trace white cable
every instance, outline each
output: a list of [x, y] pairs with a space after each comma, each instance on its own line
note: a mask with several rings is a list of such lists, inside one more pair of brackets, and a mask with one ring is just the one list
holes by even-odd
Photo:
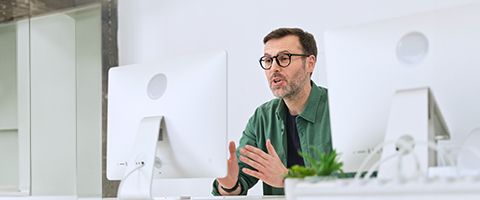
[[[419, 142], [415, 144], [425, 145], [428, 147], [427, 148], [435, 151], [440, 155], [439, 158], [446, 164], [447, 162], [445, 161], [448, 161], [450, 166], [453, 166], [454, 164], [453, 160], [451, 160], [451, 157], [446, 154], [437, 144], [431, 141], [426, 141], [428, 142], [422, 141]], [[412, 151], [415, 160], [416, 168], [416, 174], [417, 178], [419, 176], [425, 177], [427, 174], [427, 172], [422, 170], [421, 169], [420, 163], [417, 154], [414, 152], [416, 151]]]
[[[446, 154], [447, 156], [445, 157], [449, 157], [454, 160], [453, 161], [453, 162], [455, 165], [453, 165], [454, 167], [456, 164], [456, 161], [455, 157], [451, 155], [453, 154], [450, 152], [455, 152], [455, 150], [458, 155], [462, 150], [463, 146], [453, 145], [449, 145], [449, 147], [445, 147], [442, 149], [446, 149], [445, 151], [447, 152], [447, 148], [448, 149], [450, 153], [447, 153]], [[445, 166], [447, 165], [445, 161], [445, 160], [443, 161]], [[478, 158], [480, 159], [480, 155]], [[443, 159], [445, 159], [444, 157]]]
[[[463, 150], [464, 152], [465, 150], [470, 152], [478, 159], [480, 159], [480, 151], [476, 147], [469, 145], [464, 145], [460, 146], [456, 145], [451, 145], [448, 149], [451, 151], [457, 151], [457, 154], [461, 154]], [[445, 156], [446, 157], [452, 159], [452, 157], [447, 155], [450, 155], [446, 153]], [[456, 161], [452, 160], [448, 161], [451, 162], [454, 166], [455, 162]], [[442, 157], [440, 158], [445, 159], [446, 158]], [[445, 160], [442, 161], [446, 163]]]
[[397, 168], [397, 174], [396, 172], [397, 178], [397, 179], [402, 180], [403, 176], [402, 178], [401, 173], [403, 170], [403, 156], [401, 153], [398, 158], [397, 166], [396, 170]]
[[[119, 193], [123, 190], [120, 189], [123, 188], [123, 184], [128, 177], [136, 171], [145, 166], [145, 163], [143, 161], [135, 163], [138, 165], [138, 166], [133, 169], [129, 172], [122, 178], [120, 183], [119, 186], [119, 190], [118, 188]], [[119, 195], [120, 197], [120, 194], [118, 194]]]
[[[460, 150], [460, 154], [464, 151], [466, 150], [471, 152], [472, 154], [473, 152], [474, 157], [477, 157], [475, 158], [480, 159], [480, 151], [476, 148], [472, 146], [468, 145], [464, 145]], [[460, 174], [461, 169], [457, 166], [457, 170], [456, 171], [457, 175], [463, 175], [465, 174]], [[475, 172], [477, 175], [477, 177], [479, 172], [480, 174], [480, 169], [476, 169], [478, 170]]]
[[[445, 160], [449, 162], [449, 165], [454, 165], [454, 163], [449, 156], [446, 155], [444, 151], [441, 150], [437, 144], [431, 141], [426, 141], [428, 142], [422, 141], [417, 141], [419, 142], [414, 142], [415, 145], [423, 145], [427, 146], [427, 148], [435, 151], [439, 154], [442, 159], [447, 159]], [[417, 177], [420, 176], [424, 176], [428, 173], [427, 172], [421, 170], [421, 166], [419, 161], [418, 156], [412, 148], [412, 150], [409, 154], [411, 153], [413, 156], [415, 160], [416, 173], [415, 173]], [[405, 177], [402, 172], [403, 172], [402, 166], [401, 163], [401, 159], [399, 163], [401, 166], [397, 168], [398, 172], [399, 178], [405, 178]], [[402, 140], [396, 141], [402, 145], [407, 145], [409, 144]]]
[[[443, 156], [438, 156], [438, 166], [447, 166], [447, 163], [445, 159], [447, 159]], [[446, 155], [447, 155], [446, 151], [445, 154]]]
[[[413, 140], [412, 142], [414, 143], [409, 143], [402, 139], [400, 139], [395, 143], [399, 144], [400, 148], [399, 148], [401, 152], [399, 152], [400, 155], [397, 164], [397, 178], [401, 180], [406, 179], [406, 176], [403, 175], [403, 160], [404, 156], [411, 154], [414, 158], [415, 170], [415, 175], [418, 176], [418, 174], [423, 174], [420, 167], [420, 163], [417, 155], [414, 150], [415, 148], [415, 144], [416, 144]], [[408, 149], [410, 145], [411, 147], [412, 145], [411, 149]]]
[[425, 176], [427, 172], [422, 171], [421, 168], [419, 160], [417, 154], [416, 155], [415, 151], [412, 151], [415, 162], [416, 170], [415, 176], [417, 177], [421, 176], [419, 177], [425, 177]]
[[[361, 175], [366, 166], [377, 152], [379, 152], [382, 148], [395, 142], [399, 143], [404, 146], [411, 145], [402, 140], [398, 140], [396, 141], [388, 141], [381, 143], [374, 148], [373, 152], [368, 155], [363, 161], [358, 170], [354, 178], [356, 180], [360, 180]], [[431, 141], [421, 141], [419, 142], [414, 142], [415, 145], [425, 145], [429, 149], [436, 151], [440, 156], [441, 161], [448, 164], [452, 166], [454, 165], [454, 160], [453, 162], [450, 156], [449, 156], [443, 151], [439, 148], [437, 144]], [[398, 174], [401, 174], [402, 168], [401, 164], [403, 159], [403, 155], [399, 154], [394, 154], [386, 158], [375, 163], [368, 171], [364, 178], [368, 178], [372, 175], [374, 170], [380, 167], [380, 165], [394, 157], [398, 155], [399, 161], [397, 166], [397, 170]], [[424, 176], [426, 173], [421, 170], [421, 168], [418, 157], [412, 149], [411, 154], [413, 151], [414, 160], [415, 158], [416, 174]], [[475, 149], [467, 148], [470, 150], [480, 159], [480, 151], [476, 151]]]
[[442, 163], [443, 165], [441, 166], [448, 166], [448, 164], [446, 160], [448, 158], [452, 159], [452, 162], [455, 164], [450, 166], [455, 166], [456, 164], [456, 160], [453, 152], [457, 151], [457, 153], [461, 150], [461, 146], [455, 145], [451, 145], [447, 147], [448, 146], [443, 145], [443, 147], [441, 148], [445, 153], [445, 157], [441, 156], [438, 157], [441, 158], [443, 163]]
[[[382, 160], [380, 160], [373, 164], [370, 168], [367, 173], [363, 178], [365, 179], [363, 180], [370, 178], [373, 173], [375, 169], [378, 169], [380, 165], [389, 160], [395, 157], [397, 157], [399, 158], [397, 168], [397, 172], [400, 171], [402, 171], [402, 167], [401, 162], [402, 164], [403, 156], [404, 152], [400, 152], [397, 151], [396, 153], [387, 157]], [[410, 144], [402, 140], [399, 140], [394, 143], [399, 143], [403, 146], [406, 147]], [[393, 143], [393, 141], [389, 141], [389, 142], [384, 143], [377, 146], [382, 148], [389, 144]], [[359, 169], [363, 170], [363, 166], [364, 168], [363, 164], [369, 161], [369, 160], [366, 159], [362, 164], [362, 167]], [[355, 177], [356, 179], [360, 177], [358, 174], [362, 172], [359, 170], [356, 175]], [[404, 147], [400, 149], [403, 151]], [[417, 161], [417, 167], [419, 166]], [[372, 158], [370, 157], [369, 157], [370, 159]], [[375, 150], [374, 153], [376, 152]]]
[[415, 143], [418, 144], [425, 145], [430, 149], [431, 149], [435, 151], [445, 158], [446, 158], [446, 161], [448, 161], [450, 166], [452, 166], [456, 163], [449, 157], [451, 156], [448, 156], [439, 148], [437, 144], [431, 141], [426, 141], [428, 142], [422, 141]]
[[366, 166], [377, 152], [381, 150], [384, 146], [388, 145], [394, 142], [395, 141], [385, 141], [387, 142], [383, 142], [376, 146], [372, 152], [365, 158], [356, 173], [354, 179], [356, 180], [360, 180], [361, 175]]
[[378, 169], [379, 166], [385, 162], [395, 157], [399, 156], [399, 153], [397, 152], [394, 154], [390, 155], [387, 157], [383, 159], [378, 161], [372, 165], [365, 176], [363, 176], [364, 181], [365, 180], [371, 177], [371, 176], [376, 169]]
[[[419, 141], [421, 142], [414, 142], [414, 145], [426, 145], [428, 149], [431, 149], [435, 151], [441, 155], [441, 157], [443, 157], [447, 158], [451, 165], [453, 165], [453, 162], [449, 159], [448, 158], [445, 153], [441, 151], [437, 144], [433, 142], [429, 141], [425, 142], [423, 141]], [[405, 155], [412, 154], [415, 160], [416, 172], [416, 176], [418, 177], [419, 175], [422, 176], [426, 175], [426, 172], [422, 171], [418, 157], [414, 150], [415, 149], [413, 149]], [[397, 167], [397, 174], [399, 179], [407, 178], [403, 175], [402, 162], [403, 158], [403, 154], [399, 157], [399, 161]], [[398, 140], [397, 143], [401, 143], [399, 144], [403, 146], [409, 145], [409, 144], [402, 140]]]
[[[374, 170], [380, 167], [380, 165], [384, 163], [392, 158], [397, 157], [399, 158], [397, 167], [397, 171], [401, 178], [403, 178], [402, 171], [403, 171], [402, 162], [404, 156], [402, 152], [398, 153], [388, 156], [388, 157], [375, 163], [370, 168], [367, 173], [364, 177], [364, 179], [370, 178]], [[355, 180], [359, 180], [364, 169], [376, 153], [386, 146], [395, 142], [393, 141], [388, 141], [379, 144], [374, 148], [373, 152], [366, 157], [360, 166], [354, 178]], [[428, 148], [433, 150], [440, 154], [440, 156], [442, 159], [446, 158], [451, 166], [453, 162], [450, 157], [445, 154], [445, 152], [441, 151], [437, 144], [433, 142], [429, 141], [427, 142], [414, 142], [414, 145], [426, 145]], [[413, 156], [415, 160], [416, 171], [416, 175], [425, 175], [426, 173], [421, 170], [421, 168], [418, 157], [413, 149], [409, 152], [407, 154], [413, 153]], [[402, 140], [394, 141], [407, 148], [410, 144]], [[477, 152], [479, 157], [480, 157], [480, 152]]]
[[474, 156], [478, 157], [476, 158], [479, 159], [480, 159], [480, 151], [478, 150], [479, 149], [472, 146], [468, 145], [465, 146], [461, 148], [463, 149], [464, 148], [474, 154]]

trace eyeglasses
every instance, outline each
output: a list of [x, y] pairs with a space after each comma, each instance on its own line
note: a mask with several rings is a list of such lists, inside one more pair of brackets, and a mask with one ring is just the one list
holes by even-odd
[[262, 56], [259, 61], [261, 66], [264, 70], [269, 70], [273, 64], [274, 58], [275, 60], [279, 66], [284, 67], [288, 67], [291, 62], [291, 57], [294, 56], [298, 56], [307, 57], [311, 55], [304, 54], [300, 54], [284, 53], [280, 53], [277, 55], [272, 57], [270, 56]]

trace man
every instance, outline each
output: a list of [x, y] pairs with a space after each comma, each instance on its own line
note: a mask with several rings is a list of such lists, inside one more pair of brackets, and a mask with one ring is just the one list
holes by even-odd
[[260, 65], [264, 70], [270, 89], [277, 98], [265, 103], [256, 109], [254, 115], [250, 118], [241, 138], [237, 153], [234, 141], [229, 143], [230, 158], [228, 160], [228, 173], [226, 177], [215, 179], [213, 186], [213, 195], [245, 195], [249, 188], [253, 187], [259, 179], [263, 181], [263, 195], [284, 195], [284, 178], [291, 166], [296, 165], [311, 165], [298, 154], [299, 150], [313, 155], [316, 149], [323, 151], [331, 151], [330, 123], [327, 94], [327, 89], [317, 86], [310, 79], [316, 65], [317, 47], [313, 35], [297, 28], [280, 28], [269, 33], [264, 39], [264, 55], [260, 59]]

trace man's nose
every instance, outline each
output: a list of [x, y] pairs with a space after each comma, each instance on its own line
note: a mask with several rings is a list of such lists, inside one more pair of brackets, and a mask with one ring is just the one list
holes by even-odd
[[282, 67], [277, 63], [279, 62], [278, 59], [275, 58], [272, 63], [271, 68], [271, 70], [277, 71]]

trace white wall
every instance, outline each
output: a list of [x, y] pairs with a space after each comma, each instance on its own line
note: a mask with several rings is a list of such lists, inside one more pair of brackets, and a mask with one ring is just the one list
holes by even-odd
[[[230, 139], [238, 141], [248, 119], [258, 105], [272, 98], [261, 69], [258, 63], [258, 58], [262, 55], [263, 49], [262, 38], [270, 31], [279, 27], [300, 27], [314, 34], [317, 40], [320, 52], [323, 52], [323, 32], [329, 28], [350, 25], [383, 19], [408, 15], [418, 12], [436, 9], [473, 2], [476, 0], [366, 0], [362, 1], [348, 0], [321, 0], [317, 1], [299, 0], [295, 1], [277, 0], [267, 0], [257, 1], [253, 0], [233, 1], [216, 0], [198, 1], [166, 1], [141, 0], [137, 1], [119, 0], [119, 47], [120, 65], [150, 61], [167, 58], [172, 55], [184, 52], [201, 51], [208, 49], [226, 49], [229, 53], [229, 99], [228, 133]], [[195, 194], [201, 193], [208, 195], [210, 191], [210, 179], [203, 182], [180, 181], [178, 187], [173, 187], [157, 181], [154, 189], [158, 194], [165, 193], [178, 193], [186, 188], [192, 188], [191, 192]], [[320, 85], [327, 85], [322, 55], [319, 55], [319, 61], [314, 79]], [[254, 193], [262, 193], [257, 189]], [[181, 188], [176, 191], [171, 188]], [[161, 188], [169, 188], [168, 191]]]
[[0, 161], [0, 191], [8, 189], [15, 189], [18, 185], [18, 149], [17, 100], [17, 89], [16, 85], [17, 80], [16, 61], [16, 30], [14, 25], [0, 25]]

